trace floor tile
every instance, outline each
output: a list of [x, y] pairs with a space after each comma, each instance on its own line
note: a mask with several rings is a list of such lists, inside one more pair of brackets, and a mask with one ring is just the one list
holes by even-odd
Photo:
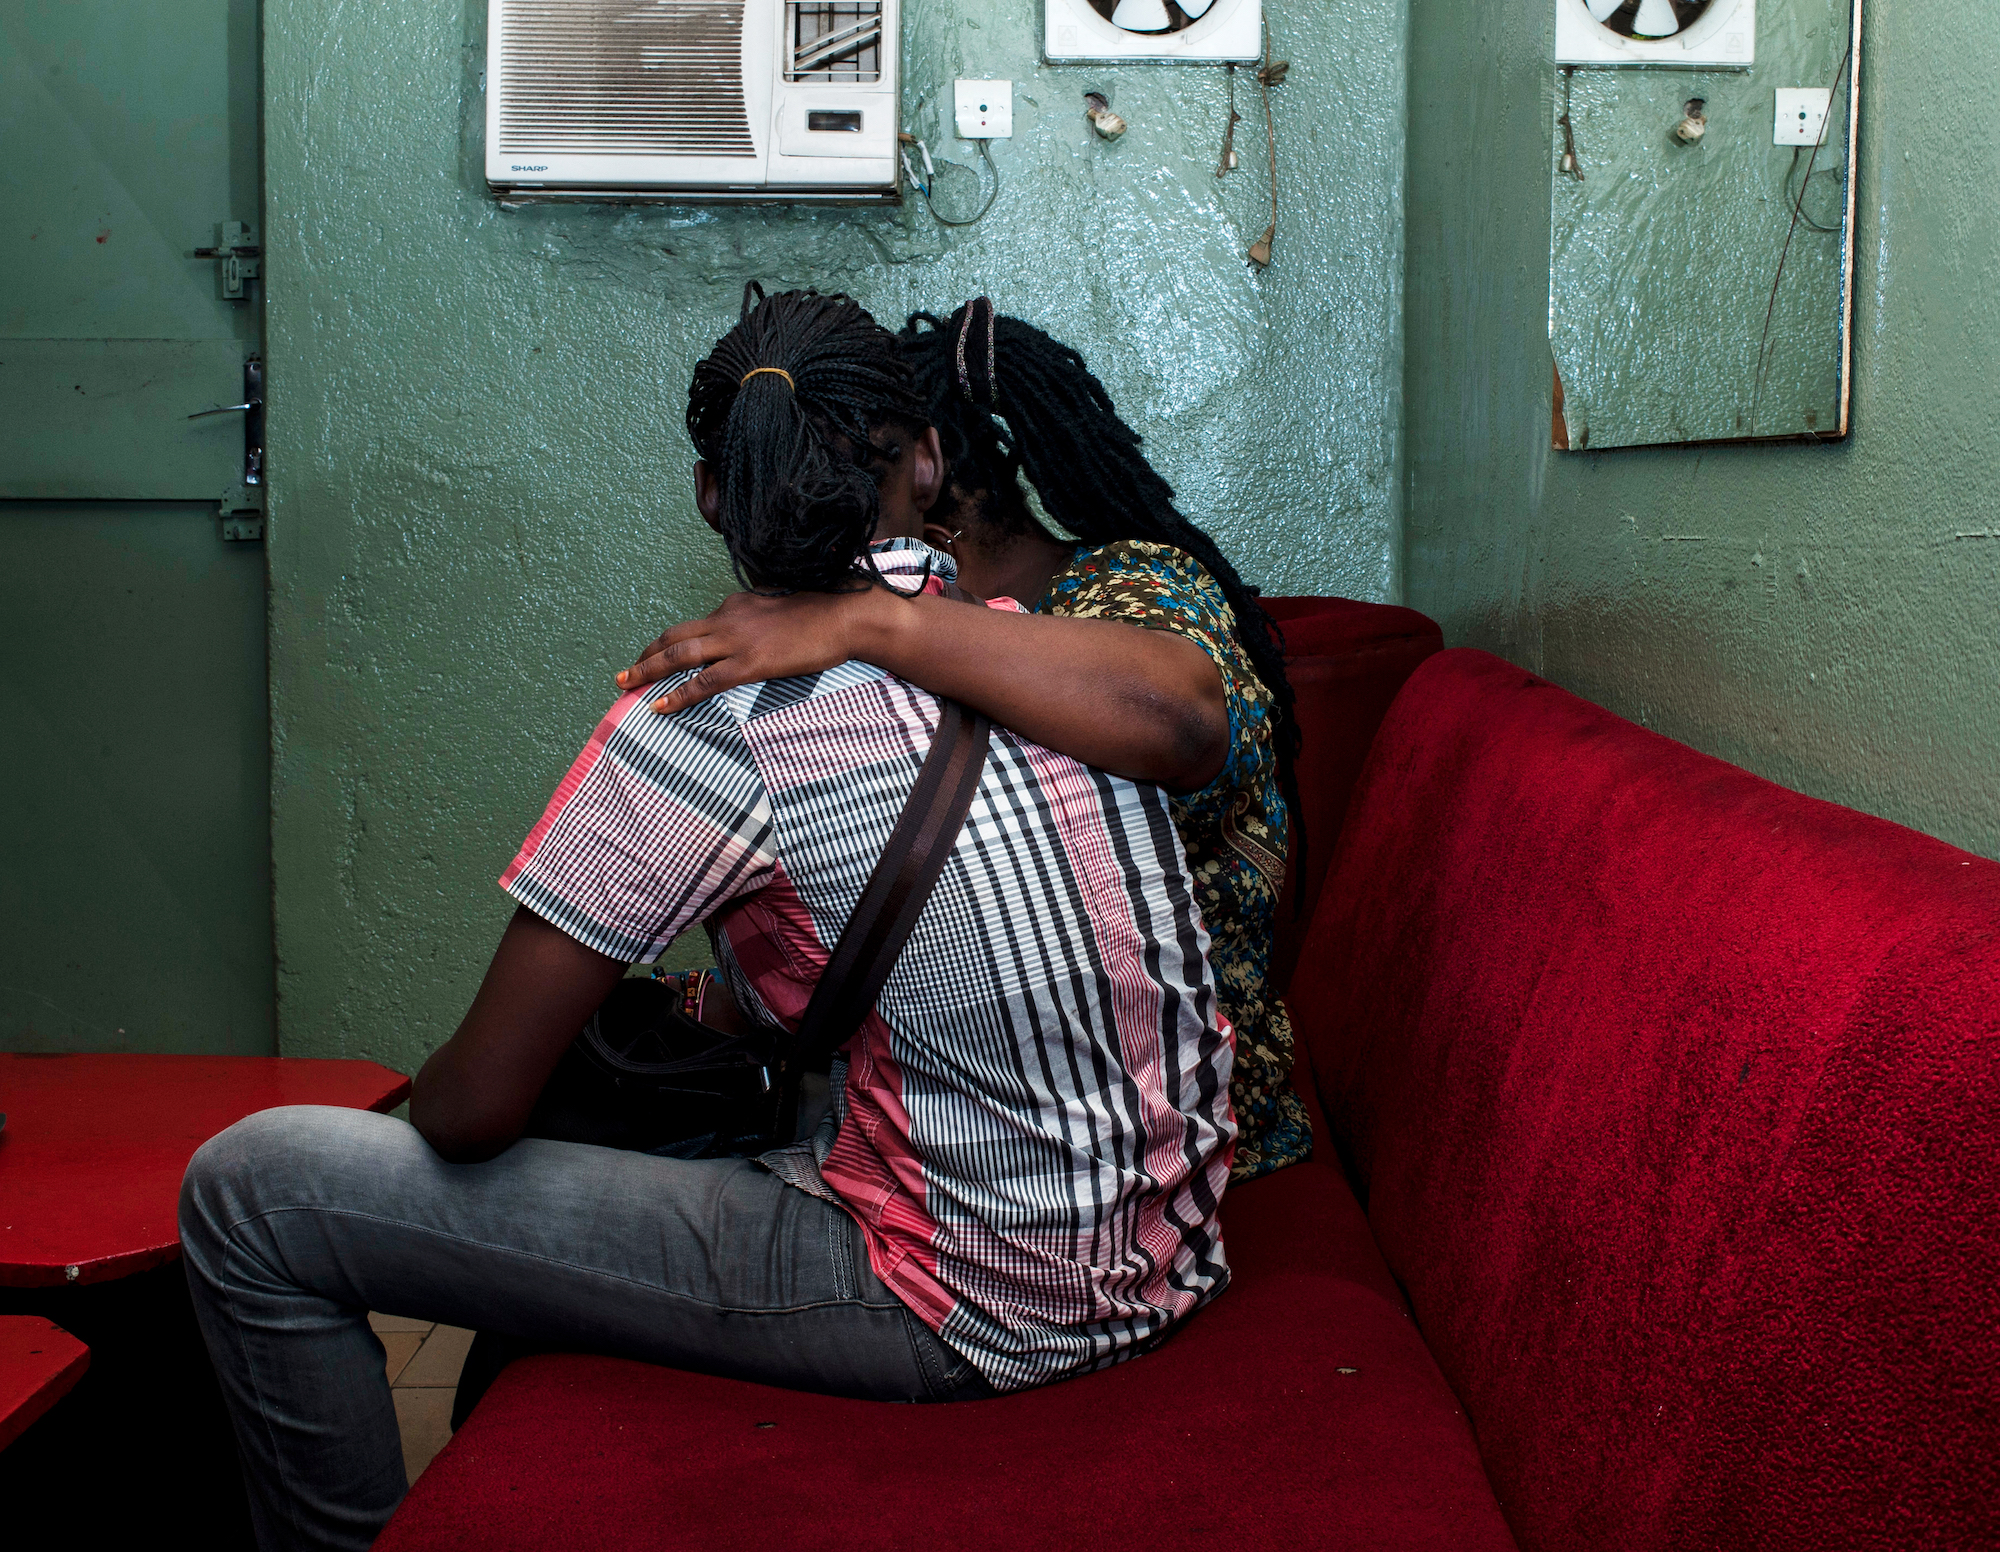
[[394, 1386], [400, 1374], [425, 1342], [425, 1334], [420, 1332], [392, 1331], [377, 1334], [385, 1350], [387, 1379]]
[[415, 1320], [404, 1317], [371, 1312], [368, 1317], [371, 1327], [378, 1335], [391, 1332], [414, 1332], [420, 1334], [430, 1332], [433, 1323]]
[[431, 1332], [415, 1355], [405, 1366], [395, 1382], [399, 1388], [455, 1388], [474, 1334], [471, 1330], [438, 1324]]
[[449, 1422], [454, 1393], [451, 1389], [429, 1388], [398, 1388], [392, 1393], [403, 1449], [407, 1479], [413, 1483], [450, 1438]]

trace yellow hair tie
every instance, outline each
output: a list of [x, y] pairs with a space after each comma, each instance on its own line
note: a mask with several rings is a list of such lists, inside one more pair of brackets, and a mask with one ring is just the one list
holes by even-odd
[[748, 382], [750, 378], [761, 373], [770, 373], [782, 377], [789, 388], [796, 393], [796, 385], [790, 373], [784, 369], [770, 366], [761, 366], [750, 370], [739, 381], [739, 388]]

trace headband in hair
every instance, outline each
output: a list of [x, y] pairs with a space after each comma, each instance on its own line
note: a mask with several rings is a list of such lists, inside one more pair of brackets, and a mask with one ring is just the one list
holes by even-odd
[[784, 369], [771, 366], [760, 366], [747, 371], [739, 381], [739, 389], [753, 377], [762, 373], [769, 373], [782, 377], [790, 389], [796, 394], [796, 385], [790, 373]]
[[[967, 402], [991, 405], [996, 397], [995, 328], [995, 310], [989, 297], [981, 296], [968, 301], [963, 308], [955, 355], [958, 384], [961, 395]], [[976, 377], [983, 354], [983, 382]]]

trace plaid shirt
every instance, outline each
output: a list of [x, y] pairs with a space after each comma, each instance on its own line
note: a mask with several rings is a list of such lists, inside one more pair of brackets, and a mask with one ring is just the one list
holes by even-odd
[[[837, 1199], [861, 1226], [875, 1272], [920, 1317], [1003, 1391], [1118, 1362], [1196, 1308], [1228, 1281], [1216, 1216], [1236, 1135], [1228, 1097], [1233, 1038], [1220, 1013], [1190, 878], [1162, 791], [1099, 773], [997, 728], [977, 795], [953, 855], [875, 1009], [835, 1066], [835, 1105], [820, 1142], [766, 1158], [789, 1181]], [[500, 882], [516, 899], [589, 946], [618, 959], [652, 961], [685, 929], [706, 920], [735, 989], [762, 1013], [793, 1029], [910, 791], [939, 719], [936, 698], [871, 666], [851, 662], [816, 676], [742, 686], [669, 718], [649, 710], [657, 691], [619, 699], [598, 727]], [[882, 572], [910, 587], [929, 563], [934, 591], [952, 563], [914, 541], [890, 541], [875, 551]]]

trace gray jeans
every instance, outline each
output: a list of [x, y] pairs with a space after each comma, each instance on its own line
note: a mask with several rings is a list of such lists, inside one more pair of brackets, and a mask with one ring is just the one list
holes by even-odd
[[183, 1184], [179, 1223], [195, 1308], [237, 1430], [261, 1548], [367, 1548], [407, 1489], [382, 1347], [365, 1319], [371, 1309], [799, 1389], [888, 1401], [944, 1401], [992, 1394], [982, 1377], [913, 1315], [873, 1273], [854, 1222], [839, 1208], [785, 1184], [749, 1160], [681, 1161], [581, 1145], [526, 1139], [484, 1165], [446, 1164], [406, 1122], [350, 1109], [303, 1106], [261, 1112], [220, 1134], [196, 1153]]

